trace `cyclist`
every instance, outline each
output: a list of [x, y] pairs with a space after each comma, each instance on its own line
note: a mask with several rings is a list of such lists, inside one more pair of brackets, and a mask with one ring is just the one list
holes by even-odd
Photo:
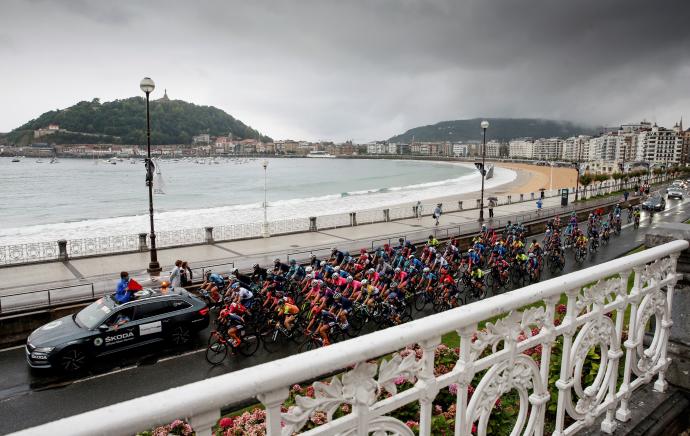
[[201, 293], [209, 296], [210, 300], [216, 303], [221, 302], [221, 292], [225, 291], [225, 279], [219, 274], [215, 273], [211, 271], [207, 271], [205, 279], [200, 288]]
[[299, 308], [295, 305], [291, 303], [284, 297], [278, 301], [278, 315], [283, 318], [283, 325], [287, 331], [292, 331], [296, 318], [299, 313]]
[[471, 274], [472, 282], [473, 287], [477, 290], [480, 291], [483, 289], [484, 285], [484, 273], [482, 269], [478, 266], [475, 266], [472, 270]]
[[244, 314], [249, 313], [249, 310], [241, 304], [233, 302], [220, 311], [219, 316], [220, 324], [226, 326], [228, 335], [232, 340], [233, 347], [236, 348], [241, 344], [241, 339], [239, 333], [244, 327], [245, 322], [243, 316]]

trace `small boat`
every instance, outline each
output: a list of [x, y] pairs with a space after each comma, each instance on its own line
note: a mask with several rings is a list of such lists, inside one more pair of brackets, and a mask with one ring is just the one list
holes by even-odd
[[306, 157], [311, 158], [335, 158], [336, 156], [330, 154], [325, 151], [318, 150], [314, 150], [309, 153]]
[[14, 158], [13, 157], [12, 162], [21, 162], [21, 157], [18, 157], [18, 156]]

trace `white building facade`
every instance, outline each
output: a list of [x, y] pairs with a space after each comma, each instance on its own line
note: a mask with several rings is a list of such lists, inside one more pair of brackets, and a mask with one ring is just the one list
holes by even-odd
[[508, 147], [509, 149], [509, 158], [521, 158], [532, 159], [534, 156], [534, 142], [532, 138], [521, 138], [521, 139], [510, 140]]

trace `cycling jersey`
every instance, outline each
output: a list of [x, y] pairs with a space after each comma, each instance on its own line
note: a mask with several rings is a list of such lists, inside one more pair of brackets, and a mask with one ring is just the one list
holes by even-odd
[[208, 280], [209, 281], [211, 282], [219, 288], [224, 287], [225, 283], [225, 281], [221, 275], [216, 273], [213, 273], [209, 275]]
[[285, 303], [281, 309], [281, 313], [288, 315], [288, 314], [293, 315], [299, 313], [299, 309], [298, 307], [294, 305], [289, 303]]

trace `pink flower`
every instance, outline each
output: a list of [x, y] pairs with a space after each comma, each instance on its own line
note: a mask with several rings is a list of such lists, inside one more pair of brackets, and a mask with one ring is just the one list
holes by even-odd
[[502, 403], [501, 402], [500, 396], [495, 402], [495, 407], [500, 408]]
[[411, 429], [418, 427], [419, 423], [415, 421], [411, 420], [408, 420], [405, 424]]
[[540, 329], [536, 327], [535, 327], [533, 328], [532, 328], [531, 332], [532, 336], [535, 336], [539, 334], [540, 333]]
[[475, 390], [473, 386], [472, 385], [468, 385], [467, 392], [468, 390], [468, 396], [471, 397]]
[[433, 412], [435, 415], [439, 415], [443, 413], [443, 410], [441, 406], [439, 405], [435, 405], [434, 408]]
[[556, 307], [556, 311], [560, 314], [565, 314], [567, 311], [567, 306], [564, 304], [558, 304]]
[[403, 376], [399, 376], [394, 379], [395, 386], [396, 385], [398, 386], [403, 384], [404, 382], [405, 384], [406, 378]]
[[327, 416], [325, 412], [321, 411], [317, 411], [315, 412], [314, 412], [310, 419], [312, 423], [316, 424], [317, 425], [321, 425], [327, 422]]
[[306, 390], [306, 396], [314, 398], [314, 390], [313, 386], [308, 386]]
[[559, 326], [560, 325], [562, 321], [559, 319], [555, 319], [554, 321], [554, 325], [557, 326]]
[[448, 386], [449, 390], [449, 392], [453, 395], [457, 395], [458, 388], [458, 384], [454, 383]]
[[294, 392], [298, 392], [302, 390], [301, 386], [298, 384], [294, 384], [292, 387], [292, 391]]
[[341, 405], [341, 411], [345, 414], [349, 414], [351, 411], [351, 406], [348, 404], [345, 404]]
[[222, 418], [219, 422], [220, 427], [224, 429], [231, 427], [233, 424], [233, 419], [228, 417], [224, 417], [226, 418]]
[[174, 420], [170, 425], [171, 429], [174, 429], [178, 427], [183, 425], [184, 424], [182, 420], [176, 419], [178, 420]]
[[473, 423], [471, 431], [471, 433], [477, 433], [477, 428], [476, 424]]

